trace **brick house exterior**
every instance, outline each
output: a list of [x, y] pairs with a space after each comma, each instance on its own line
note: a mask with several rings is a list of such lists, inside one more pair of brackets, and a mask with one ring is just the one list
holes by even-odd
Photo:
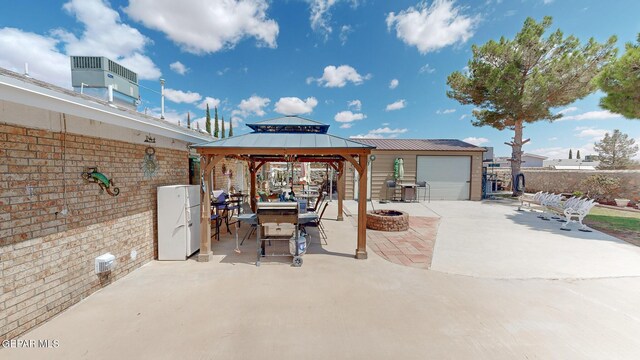
[[[52, 317], [96, 291], [157, 257], [156, 187], [164, 185], [189, 183], [188, 144], [210, 140], [208, 136], [135, 113], [113, 108], [92, 99], [2, 70], [0, 74], [0, 266], [2, 283], [0, 289], [0, 340], [15, 338]], [[97, 184], [86, 182], [80, 177], [85, 168], [95, 166], [110, 178], [120, 190], [118, 197], [101, 192]], [[106, 275], [95, 275], [94, 258], [106, 252], [114, 253], [117, 263], [115, 269]], [[159, 171], [153, 176], [145, 176], [141, 166], [149, 146], [154, 148]], [[147, 136], [154, 137], [155, 144], [144, 143]]]

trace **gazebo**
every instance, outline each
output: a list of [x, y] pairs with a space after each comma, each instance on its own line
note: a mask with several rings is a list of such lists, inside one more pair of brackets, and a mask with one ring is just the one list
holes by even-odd
[[338, 222], [343, 220], [343, 202], [345, 187], [344, 162], [349, 161], [359, 174], [358, 219], [357, 246], [354, 258], [366, 260], [366, 209], [368, 156], [375, 147], [328, 134], [329, 125], [296, 116], [286, 116], [246, 125], [254, 131], [249, 133], [224, 139], [192, 146], [201, 157], [201, 166], [204, 182], [201, 204], [201, 241], [198, 261], [208, 262], [212, 258], [210, 221], [211, 215], [212, 170], [215, 165], [226, 157], [247, 161], [250, 175], [250, 203], [252, 210], [256, 211], [256, 172], [267, 162], [317, 162], [326, 163], [338, 172]]

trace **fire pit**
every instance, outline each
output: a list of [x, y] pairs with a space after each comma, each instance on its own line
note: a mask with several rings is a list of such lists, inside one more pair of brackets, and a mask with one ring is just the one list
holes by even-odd
[[404, 212], [396, 210], [375, 210], [367, 212], [367, 228], [369, 229], [383, 231], [406, 231], [409, 227], [409, 215]]

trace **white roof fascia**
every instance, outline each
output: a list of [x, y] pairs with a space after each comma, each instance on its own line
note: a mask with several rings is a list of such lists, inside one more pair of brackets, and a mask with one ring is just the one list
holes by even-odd
[[108, 124], [145, 132], [156, 135], [180, 140], [191, 143], [200, 143], [206, 141], [212, 141], [211, 137], [185, 131], [181, 131], [159, 121], [118, 113], [119, 108], [106, 109], [104, 105], [80, 98], [76, 98], [66, 94], [8, 77], [0, 74], [0, 99], [24, 105], [67, 114], [97, 121]]

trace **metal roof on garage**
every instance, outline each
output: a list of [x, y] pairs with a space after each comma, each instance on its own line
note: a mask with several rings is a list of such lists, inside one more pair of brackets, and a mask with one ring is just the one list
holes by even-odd
[[476, 146], [457, 139], [373, 139], [357, 138], [358, 142], [376, 147], [376, 150], [394, 150], [398, 151], [402, 150], [407, 151], [485, 151], [485, 148]]

